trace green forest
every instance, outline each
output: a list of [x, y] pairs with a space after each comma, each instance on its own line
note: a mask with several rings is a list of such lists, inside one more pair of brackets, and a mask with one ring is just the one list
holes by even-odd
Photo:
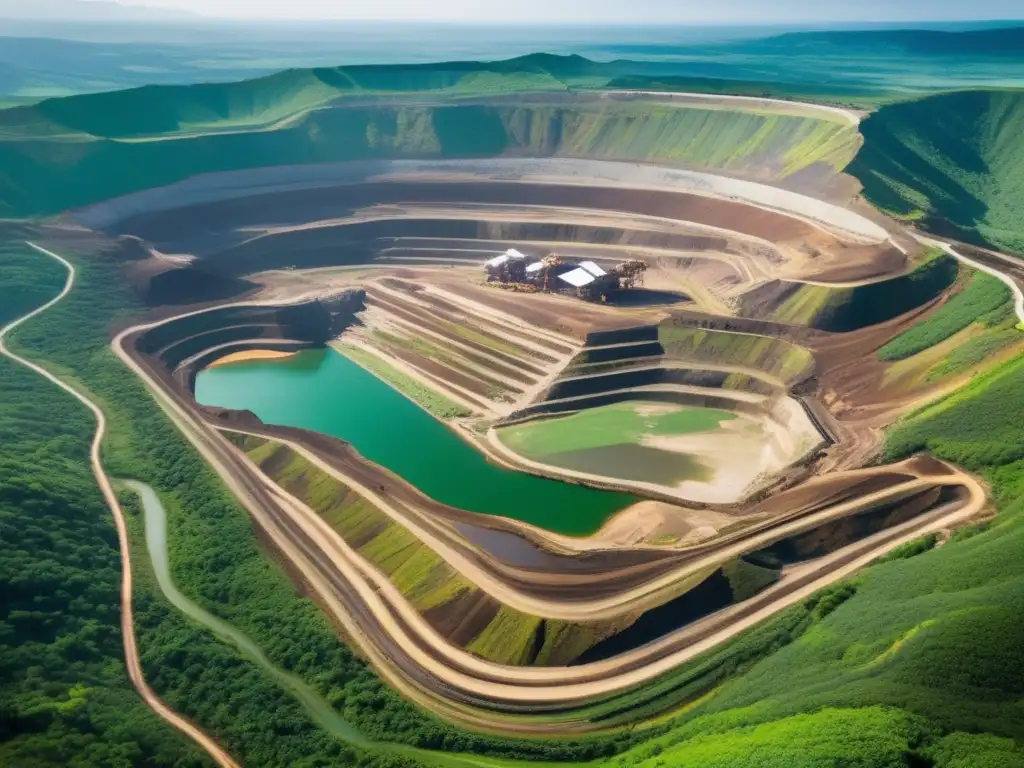
[[977, 320], [994, 312], [1011, 300], [1011, 292], [999, 279], [985, 273], [969, 270], [970, 275], [965, 286], [925, 321], [915, 325], [890, 341], [876, 352], [879, 358], [886, 361], [895, 361], [905, 359], [940, 343], [966, 328]]
[[[120, 565], [113, 523], [86, 462], [93, 426], [91, 415], [78, 402], [53, 386], [41, 386], [39, 377], [3, 357], [0, 366], [0, 652], [0, 764], [14, 768], [51, 765], [112, 766], [119, 768], [140, 765], [188, 767], [207, 765], [205, 755], [169, 729], [141, 703], [130, 684], [124, 667], [119, 618]], [[55, 262], [23, 250], [0, 252], [0, 326], [53, 297], [64, 283], [64, 269]]]
[[848, 170], [862, 182], [866, 198], [881, 209], [958, 240], [1024, 253], [1024, 109], [1024, 90], [999, 90], [954, 92], [886, 106], [869, 116], [860, 126], [865, 144]]

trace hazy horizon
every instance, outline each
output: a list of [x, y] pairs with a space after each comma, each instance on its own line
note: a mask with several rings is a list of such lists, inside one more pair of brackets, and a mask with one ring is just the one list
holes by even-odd
[[[969, 4], [958, 0], [844, 0], [812, 7], [800, 0], [780, 0], [768, 5], [759, 0], [719, 0], [712, 4], [682, 0], [635, 0], [625, 4], [615, 0], [563, 0], [559, 4], [543, 0], [519, 0], [515, 3], [484, 3], [479, 0], [435, 0], [427, 4], [418, 0], [347, 0], [341, 4], [330, 0], [291, 0], [286, 4], [274, 0], [126, 0], [117, 4], [127, 11], [168, 11], [195, 14], [196, 19], [335, 21], [387, 21], [404, 22], [577, 24], [596, 25], [612, 24], [747, 25], [839, 23], [920, 23], [950, 21], [1024, 20], [1024, 4], [1017, 0], [974, 0]], [[42, 0], [31, 5], [38, 9], [50, 5], [112, 5], [106, 0]]]

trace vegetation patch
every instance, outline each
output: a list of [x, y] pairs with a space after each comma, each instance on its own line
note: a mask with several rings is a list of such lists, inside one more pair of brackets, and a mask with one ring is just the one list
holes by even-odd
[[877, 351], [878, 357], [886, 362], [905, 359], [941, 342], [967, 327], [982, 317], [993, 312], [1011, 300], [1011, 292], [999, 279], [982, 272], [974, 272], [965, 288], [950, 299], [935, 313], [893, 339]]
[[468, 416], [472, 413], [469, 409], [452, 401], [380, 359], [377, 355], [355, 346], [340, 341], [333, 344], [333, 348], [393, 387], [436, 417], [443, 420]]
[[736, 415], [723, 410], [675, 406], [640, 400], [633, 400], [591, 408], [563, 417], [537, 419], [522, 424], [498, 429], [501, 440], [512, 449], [526, 456], [539, 457], [560, 453], [621, 444], [639, 443], [644, 435], [680, 435], [718, 430], [722, 423], [736, 419]]
[[961, 389], [911, 414], [886, 435], [885, 454], [887, 458], [903, 457], [918, 451], [927, 450], [972, 469], [1005, 466], [1024, 458], [1024, 444], [1020, 439], [1020, 424], [1024, 423], [1024, 356], [1017, 357], [975, 378]]
[[970, 369], [979, 365], [1011, 347], [1022, 343], [1021, 329], [1018, 323], [1012, 302], [1008, 302], [995, 310], [979, 318], [972, 328], [977, 328], [981, 332], [971, 337], [970, 342], [958, 346], [928, 372], [927, 380], [931, 381]]
[[751, 765], [751, 757], [755, 755], [758, 768], [822, 768], [839, 765], [862, 766], [907, 766], [906, 755], [918, 746], [927, 730], [927, 723], [906, 713], [879, 707], [844, 709], [827, 708], [812, 714], [798, 715], [767, 723], [749, 725], [743, 721], [747, 712], [738, 711], [730, 715], [700, 718], [677, 732], [631, 751], [617, 761], [622, 766], [673, 766], [679, 768], [738, 768]]
[[865, 196], [880, 209], [918, 221], [918, 225], [956, 239], [1024, 254], [1024, 220], [1020, 215], [1024, 194], [1020, 181], [1024, 160], [1024, 91], [1010, 89], [1002, 90], [967, 90], [884, 106], [860, 124], [865, 144], [848, 170], [862, 182]]
[[931, 533], [901, 545], [893, 550], [889, 553], [877, 559], [874, 564], [878, 564], [911, 558], [929, 551], [935, 548], [939, 541], [939, 535], [936, 533]]

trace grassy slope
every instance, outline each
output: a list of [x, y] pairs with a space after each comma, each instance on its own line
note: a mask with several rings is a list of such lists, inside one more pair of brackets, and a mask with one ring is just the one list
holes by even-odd
[[900, 217], [919, 220], [922, 225], [941, 233], [1024, 254], [1024, 90], [955, 92], [882, 108], [861, 125], [866, 143], [848, 170], [863, 183], [865, 194], [873, 204]]
[[691, 361], [712, 362], [751, 367], [777, 377], [786, 382], [794, 382], [813, 368], [813, 358], [808, 350], [780, 339], [721, 331], [698, 329], [672, 325], [671, 320], [659, 327], [659, 339], [668, 357]]
[[[886, 369], [884, 383], [885, 387], [915, 388], [981, 369], [997, 360], [1003, 359], [1024, 347], [1024, 335], [1016, 326], [1018, 322], [1011, 302], [1007, 302], [991, 312], [978, 317], [966, 327], [934, 345], [903, 359], [890, 363]], [[921, 325], [931, 335], [930, 323], [925, 320]]]
[[[397, 157], [470, 157], [508, 154], [584, 156], [606, 159], [653, 160], [782, 178], [818, 162], [841, 170], [859, 148], [860, 136], [850, 125], [794, 115], [712, 108], [672, 107], [641, 102], [628, 103], [483, 105], [441, 101], [433, 106], [406, 106], [382, 101], [370, 106], [359, 102], [310, 112], [346, 92], [338, 70], [328, 79], [322, 71], [295, 70], [255, 81], [223, 85], [180, 87], [162, 86], [47, 101], [37, 106], [0, 111], [0, 214], [18, 216], [47, 214], [145, 188], [171, 183], [198, 173], [273, 165]], [[512, 70], [487, 76], [504, 79], [501, 90], [533, 91], [536, 72]], [[422, 88], [441, 87], [428, 78], [414, 77], [408, 85]], [[139, 141], [132, 137], [175, 135], [175, 140]], [[275, 129], [237, 132], [244, 126]]]
[[972, 273], [966, 286], [948, 301], [926, 321], [918, 324], [893, 339], [876, 353], [882, 360], [891, 361], [904, 359], [930, 348], [966, 328], [979, 319], [997, 310], [1011, 300], [1011, 292], [1001, 281], [990, 275], [972, 270], [966, 270]]
[[[238, 442], [274, 481], [309, 504], [356, 550], [390, 579], [403, 595], [421, 612], [436, 610], [458, 610], [479, 595], [479, 590], [406, 529], [395, 523], [383, 512], [285, 446], [259, 438], [243, 437]], [[497, 615], [476, 637], [471, 638], [464, 647], [483, 658], [505, 664], [568, 663], [608, 633], [611, 627], [592, 627], [551, 622], [502, 606]], [[558, 625], [558, 632], [547, 631], [543, 642], [535, 648], [535, 636], [549, 624]]]
[[958, 266], [955, 258], [934, 250], [923, 262], [907, 275], [853, 288], [834, 288], [818, 285], [803, 285], [775, 310], [768, 314], [768, 319], [783, 323], [800, 324], [832, 332], [848, 332], [890, 320], [934, 300], [953, 284], [958, 274]]

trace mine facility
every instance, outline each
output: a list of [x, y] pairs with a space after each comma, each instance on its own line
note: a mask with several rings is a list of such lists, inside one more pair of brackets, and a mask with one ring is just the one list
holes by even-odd
[[565, 259], [555, 253], [534, 261], [518, 250], [512, 248], [485, 262], [484, 267], [487, 282], [511, 290], [527, 292], [538, 292], [572, 294], [583, 300], [606, 302], [609, 296], [620, 290], [627, 290], [643, 284], [643, 274], [647, 268], [647, 263], [636, 259], [623, 261], [607, 271], [592, 260], [574, 261]]

